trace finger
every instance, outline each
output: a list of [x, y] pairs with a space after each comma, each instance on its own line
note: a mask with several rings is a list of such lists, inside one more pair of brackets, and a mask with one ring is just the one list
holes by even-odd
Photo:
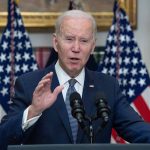
[[50, 74], [50, 78], [49, 76], [50, 82], [50, 87], [51, 85], [53, 76], [53, 72], [48, 73]]
[[41, 84], [36, 87], [33, 95], [37, 94], [36, 93], [40, 94], [42, 90], [43, 86], [43, 84]]
[[45, 79], [51, 78], [53, 76], [53, 72], [51, 72], [47, 74], [42, 78], [42, 80]]
[[38, 84], [39, 85], [49, 83], [50, 85], [50, 79], [45, 79], [41, 80]]
[[53, 93], [56, 98], [60, 92], [61, 93], [64, 87], [65, 86], [62, 85], [58, 86], [54, 89]]
[[[47, 82], [51, 88], [51, 83], [52, 83], [53, 72], [51, 72], [46, 75], [42, 78], [42, 80], [39, 82], [39, 84], [45, 84]], [[48, 82], [47, 81], [48, 81]]]
[[50, 79], [46, 79], [44, 80], [39, 82], [38, 86], [36, 87], [36, 91], [38, 91], [38, 92], [45, 88], [45, 87], [47, 84], [49, 88], [50, 86], [49, 87], [50, 83]]

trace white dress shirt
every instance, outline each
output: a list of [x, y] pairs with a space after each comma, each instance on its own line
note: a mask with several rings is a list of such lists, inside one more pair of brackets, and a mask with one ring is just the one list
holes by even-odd
[[[59, 64], [59, 62], [58, 60], [55, 66], [55, 70], [58, 78], [59, 83], [64, 86], [64, 90], [63, 88], [62, 93], [64, 100], [66, 99], [66, 93], [69, 86], [69, 82], [68, 82], [71, 78], [61, 67]], [[35, 117], [28, 120], [27, 119], [29, 107], [24, 111], [22, 122], [22, 129], [25, 131], [26, 130], [33, 125], [34, 125], [39, 118], [42, 114], [39, 115]], [[82, 70], [78, 76], [74, 78], [78, 81], [75, 84], [75, 88], [76, 90], [80, 95], [82, 97], [84, 82], [85, 78], [85, 69], [82, 69]]]

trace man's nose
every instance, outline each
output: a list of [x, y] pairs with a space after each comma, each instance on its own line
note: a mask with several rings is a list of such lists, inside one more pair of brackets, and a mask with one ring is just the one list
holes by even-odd
[[77, 39], [74, 43], [74, 48], [72, 49], [76, 52], [79, 52], [80, 50], [80, 43]]

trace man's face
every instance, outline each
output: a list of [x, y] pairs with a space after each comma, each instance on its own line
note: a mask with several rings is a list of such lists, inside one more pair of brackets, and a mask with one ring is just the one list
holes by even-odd
[[56, 35], [53, 36], [53, 45], [55, 49], [58, 53], [58, 56], [60, 65], [65, 71], [68, 74], [72, 77], [73, 77], [77, 76], [85, 65], [88, 60], [89, 57], [95, 46], [95, 40], [93, 36], [92, 24], [91, 21], [83, 18], [65, 18], [60, 28], [60, 34]]

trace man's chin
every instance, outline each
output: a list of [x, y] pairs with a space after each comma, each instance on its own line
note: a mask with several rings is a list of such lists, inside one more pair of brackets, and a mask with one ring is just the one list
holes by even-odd
[[78, 76], [81, 71], [81, 69], [74, 67], [72, 67], [69, 72], [69, 75], [74, 78], [74, 77]]

